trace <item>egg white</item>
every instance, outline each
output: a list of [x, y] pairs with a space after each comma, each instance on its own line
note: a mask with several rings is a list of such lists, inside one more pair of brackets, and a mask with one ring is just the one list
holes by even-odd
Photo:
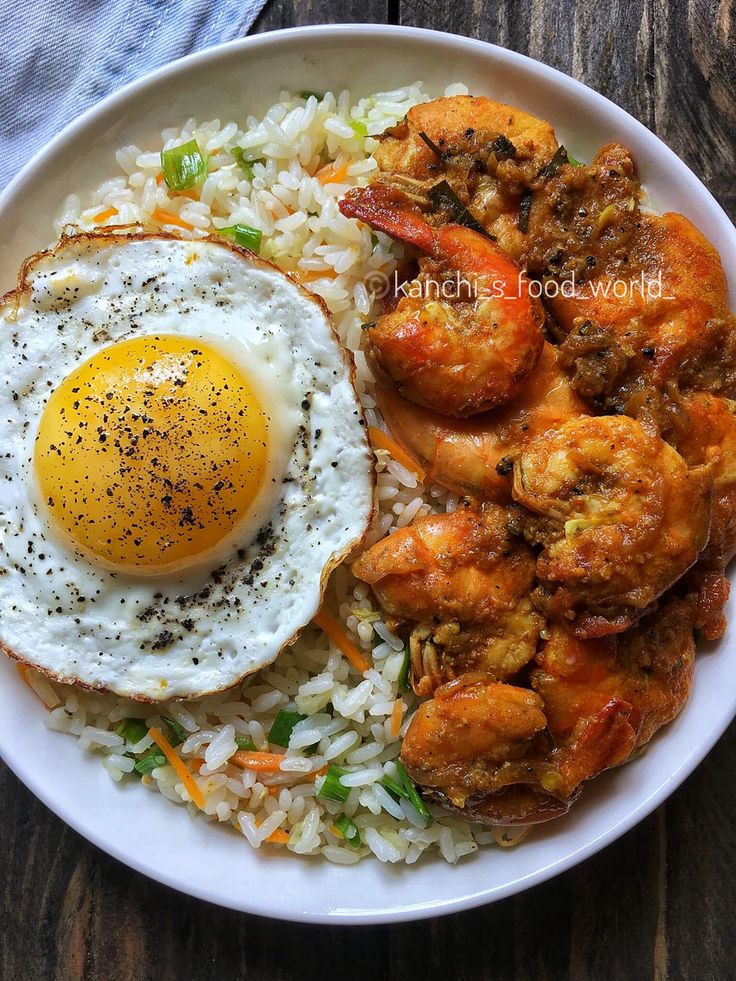
[[[193, 697], [228, 687], [272, 660], [317, 611], [328, 572], [361, 542], [373, 513], [373, 460], [352, 379], [353, 367], [319, 301], [270, 264], [217, 240], [185, 241], [172, 236], [100, 233], [67, 237], [53, 250], [36, 256], [24, 265], [18, 287], [0, 302], [0, 416], [4, 421], [4, 442], [0, 466], [0, 641], [7, 651], [60, 679], [147, 700]], [[49, 393], [85, 359], [118, 340], [154, 334], [179, 334], [215, 344], [247, 372], [270, 423], [269, 469], [250, 516], [205, 567], [163, 578], [145, 579], [107, 571], [75, 552], [50, 527], [39, 499], [32, 460], [36, 430]]]

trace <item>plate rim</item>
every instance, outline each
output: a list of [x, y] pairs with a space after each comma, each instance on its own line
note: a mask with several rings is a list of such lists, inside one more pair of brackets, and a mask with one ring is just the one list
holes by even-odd
[[[736, 690], [727, 709], [711, 724], [699, 742], [634, 810], [567, 855], [513, 881], [449, 899], [357, 912], [293, 910], [287, 913], [233, 897], [231, 901], [185, 881], [184, 876], [156, 868], [132, 854], [53, 799], [55, 794], [35, 779], [32, 770], [0, 744], [0, 755], [19, 780], [49, 809], [84, 838], [125, 865], [177, 891], [223, 907], [279, 920], [336, 925], [361, 925], [405, 922], [459, 912], [510, 897], [561, 874], [605, 848], [648, 816], [680, 786], [708, 754], [736, 715]], [[349, 23], [295, 27], [248, 35], [186, 55], [141, 76], [102, 99], [67, 124], [44, 146], [39, 149], [0, 193], [0, 210], [19, 193], [46, 156], [57, 152], [75, 138], [76, 133], [117, 105], [124, 105], [128, 97], [155, 85], [159, 80], [213, 58], [213, 53], [274, 46], [294, 38], [312, 39], [330, 36], [337, 38], [406, 36], [490, 54], [497, 62], [515, 65], [555, 81], [573, 94], [583, 88], [590, 99], [625, 119], [627, 126], [657, 142], [680, 177], [697, 190], [698, 197], [707, 196], [717, 218], [729, 226], [736, 248], [736, 232], [727, 214], [708, 188], [660, 137], [606, 96], [559, 70], [525, 55], [485, 41], [430, 29], [383, 24]]]

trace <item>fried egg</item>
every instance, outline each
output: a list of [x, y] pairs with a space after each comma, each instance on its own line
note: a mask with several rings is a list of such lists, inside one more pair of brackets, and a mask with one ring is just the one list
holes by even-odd
[[188, 241], [169, 236], [114, 232], [71, 236], [25, 263], [16, 289], [0, 300], [0, 414], [5, 422], [0, 474], [0, 639], [5, 651], [60, 680], [146, 700], [195, 697], [229, 687], [275, 658], [317, 612], [328, 573], [362, 541], [373, 513], [373, 458], [353, 380], [353, 360], [342, 348], [321, 302], [268, 262], [217, 239]]

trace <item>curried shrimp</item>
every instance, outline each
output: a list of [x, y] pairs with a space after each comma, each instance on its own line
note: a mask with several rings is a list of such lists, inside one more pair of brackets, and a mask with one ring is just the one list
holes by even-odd
[[707, 392], [680, 396], [676, 427], [667, 437], [691, 466], [710, 465], [714, 483], [713, 513], [708, 544], [700, 559], [714, 568], [724, 568], [736, 554], [736, 402]]
[[[376, 404], [396, 440], [434, 481], [471, 499], [460, 512], [421, 520], [368, 550], [355, 566], [356, 574], [371, 584], [392, 628], [409, 641], [413, 688], [428, 699], [419, 706], [406, 731], [400, 755], [410, 774], [433, 800], [469, 819], [495, 824], [531, 824], [563, 815], [595, 775], [626, 762], [682, 710], [692, 687], [696, 631], [712, 640], [725, 630], [726, 565], [736, 553], [736, 362], [736, 317], [729, 311], [727, 283], [717, 251], [689, 220], [680, 214], [655, 215], [641, 210], [643, 192], [630, 149], [613, 142], [599, 149], [589, 165], [579, 165], [558, 144], [549, 124], [485, 99], [455, 97], [418, 106], [381, 138], [375, 158], [381, 171], [367, 188], [350, 191], [341, 209], [420, 250], [419, 273], [381, 320], [367, 329], [368, 352], [378, 377]], [[544, 305], [534, 304], [529, 283], [513, 297], [508, 288], [517, 266], [504, 265], [499, 246], [537, 282]], [[484, 288], [448, 299], [427, 294], [458, 273]], [[488, 283], [502, 283], [501, 296], [488, 297]], [[538, 342], [540, 326], [555, 344]]]
[[554, 740], [561, 760], [560, 770], [566, 789], [591, 774], [580, 774], [580, 754], [570, 754], [569, 749], [586, 726], [610, 710], [612, 701], [618, 702], [617, 713], [621, 719], [616, 739], [627, 757], [645, 745], [659, 729], [677, 716], [687, 700], [692, 686], [695, 657], [691, 602], [672, 598], [628, 633], [583, 641], [564, 625], [553, 625], [548, 639], [537, 656], [538, 668], [531, 673], [531, 685], [543, 700], [549, 732]]
[[520, 519], [528, 536], [544, 546], [536, 564], [540, 585], [534, 592], [535, 600], [552, 619], [572, 620], [578, 637], [594, 637], [625, 630], [694, 563], [708, 539], [711, 512], [712, 480], [708, 466], [689, 467], [676, 450], [658, 437], [648, 435], [638, 422], [626, 416], [580, 418], [565, 423], [559, 430], [542, 435], [525, 448], [514, 465], [513, 499], [542, 518]]
[[404, 397], [446, 415], [467, 417], [507, 402], [522, 389], [535, 367], [542, 351], [544, 315], [540, 303], [531, 297], [525, 275], [492, 241], [461, 225], [430, 226], [418, 211], [410, 209], [382, 186], [352, 189], [340, 203], [342, 214], [363, 220], [379, 229], [419, 248], [430, 257], [420, 260], [420, 277], [403, 288], [404, 294], [395, 307], [367, 329], [371, 356], [379, 374], [388, 375]]
[[453, 420], [404, 399], [394, 389], [378, 387], [375, 394], [382, 416], [395, 438], [410, 455], [414, 457], [431, 479], [454, 491], [480, 499], [506, 503], [511, 502], [511, 462], [531, 440], [549, 430], [556, 429], [569, 419], [588, 414], [587, 405], [573, 389], [560, 365], [556, 347], [545, 342], [539, 362], [522, 392], [504, 406], [466, 420]]
[[736, 382], [733, 359], [736, 348], [736, 327], [728, 309], [728, 289], [718, 253], [699, 231], [682, 215], [669, 213], [662, 216], [641, 216], [631, 242], [625, 271], [620, 265], [602, 269], [595, 279], [576, 288], [572, 295], [550, 301], [550, 307], [557, 319], [570, 333], [563, 345], [563, 358], [575, 367], [578, 387], [585, 387], [585, 394], [602, 395], [604, 404], [632, 412], [642, 388], [649, 387], [661, 392], [673, 383], [681, 387], [713, 387], [732, 393]]
[[481, 675], [470, 674], [437, 688], [432, 698], [421, 705], [412, 719], [402, 744], [401, 758], [412, 778], [443, 805], [466, 812], [467, 816], [479, 817], [477, 808], [487, 802], [495, 803], [499, 811], [489, 823], [510, 824], [517, 820], [530, 824], [534, 819], [533, 812], [541, 810], [544, 819], [564, 813], [570, 804], [540, 792], [542, 778], [555, 774], [555, 768], [544, 761], [551, 748], [551, 743], [546, 735], [546, 718], [541, 697], [528, 689], [495, 682]]
[[480, 510], [461, 508], [452, 513], [426, 516], [373, 545], [352, 565], [353, 574], [371, 585], [380, 603], [401, 628], [404, 623], [411, 625], [410, 645], [413, 687], [418, 694], [427, 694], [439, 684], [467, 671], [482, 671], [497, 679], [507, 679], [523, 667], [534, 655], [542, 621], [529, 599], [535, 571], [534, 554], [525, 543], [509, 535], [507, 510], [489, 504]]
[[640, 204], [641, 186], [630, 150], [616, 142], [600, 148], [589, 165], [558, 159], [556, 167], [548, 167], [535, 183], [529, 202], [528, 228], [522, 262], [531, 274], [541, 279], [572, 283], [578, 286], [593, 279], [602, 271], [627, 266], [627, 257], [641, 217]]
[[524, 258], [530, 273], [557, 284], [557, 290], [545, 289], [546, 303], [561, 333], [563, 362], [575, 370], [573, 385], [603, 409], [634, 413], [642, 387], [662, 391], [671, 381], [683, 387], [718, 388], [728, 393], [736, 391], [736, 324], [728, 309], [728, 290], [719, 255], [710, 242], [682, 214], [646, 215], [639, 210], [640, 189], [629, 150], [614, 144], [600, 150], [590, 167], [571, 167], [568, 163], [535, 194], [529, 222], [529, 246]]
[[583, 783], [607, 769], [622, 764], [651, 739], [657, 730], [675, 717], [686, 702], [692, 683], [695, 651], [689, 602], [673, 599], [625, 634], [581, 641], [567, 626], [555, 625], [537, 658], [538, 666], [531, 673], [532, 690], [492, 682], [478, 675], [465, 676], [436, 690], [432, 699], [420, 706], [405, 735], [401, 756], [411, 775], [435, 800], [467, 817], [491, 824], [538, 823], [564, 814], [579, 795]]
[[697, 624], [706, 639], [715, 640], [724, 634], [726, 623], [723, 609], [730, 591], [729, 581], [723, 572], [736, 553], [736, 402], [703, 391], [674, 398], [668, 406], [672, 422], [664, 434], [690, 465], [708, 464], [711, 468], [714, 484], [713, 509], [708, 543], [687, 578], [686, 586], [696, 595], [698, 603]]
[[[484, 97], [455, 96], [438, 99], [413, 107], [404, 119], [382, 136], [374, 157], [385, 177], [431, 210], [439, 200], [432, 190], [445, 180], [479, 224], [493, 234], [506, 253], [516, 258], [525, 250], [525, 237], [519, 227], [519, 210], [524, 194], [559, 149], [554, 131], [548, 122], [515, 108]], [[437, 220], [453, 220], [440, 206]]]

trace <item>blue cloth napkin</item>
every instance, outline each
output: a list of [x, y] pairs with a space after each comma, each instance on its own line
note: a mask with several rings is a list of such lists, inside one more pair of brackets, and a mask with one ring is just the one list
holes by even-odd
[[4, 187], [29, 158], [68, 122], [117, 88], [156, 67], [194, 51], [244, 35], [267, 0], [31, 0], [0, 0], [0, 16], [4, 37], [0, 59], [0, 80], [2, 84], [0, 103], [0, 188]]

